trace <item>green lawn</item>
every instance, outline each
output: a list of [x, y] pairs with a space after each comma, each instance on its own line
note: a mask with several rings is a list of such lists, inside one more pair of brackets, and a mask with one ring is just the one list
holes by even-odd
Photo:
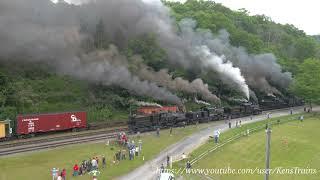
[[[111, 146], [115, 149], [112, 151], [110, 146], [106, 146], [105, 143], [98, 143], [81, 145], [77, 145], [51, 150], [41, 152], [19, 155], [12, 157], [0, 158], [0, 180], [40, 180], [51, 179], [50, 172], [51, 168], [55, 167], [67, 169], [68, 179], [86, 180], [90, 178], [87, 175], [79, 177], [72, 178], [71, 171], [74, 164], [91, 157], [105, 155], [107, 159], [107, 168], [101, 171], [102, 173], [99, 179], [112, 179], [116, 177], [127, 173], [141, 165], [146, 161], [151, 159], [156, 155], [169, 146], [208, 125], [206, 124], [201, 124], [197, 126], [189, 126], [185, 128], [177, 128], [173, 130], [173, 135], [169, 136], [169, 130], [164, 130], [160, 132], [160, 137], [156, 137], [154, 132], [147, 135], [143, 135], [141, 138], [143, 142], [143, 156], [145, 157], [145, 161], [143, 161], [141, 156], [132, 161], [126, 160], [121, 162], [117, 165], [112, 163], [112, 160], [115, 153], [121, 147], [117, 146]], [[137, 138], [133, 139], [137, 142]]]
[[[319, 141], [320, 133], [320, 116], [311, 116], [309, 115], [304, 122], [300, 122], [297, 120], [273, 126], [272, 128], [271, 155], [271, 168], [281, 167], [284, 168], [293, 168], [295, 167], [317, 169], [317, 175], [292, 175], [275, 173], [270, 176], [270, 179], [279, 180], [316, 180], [320, 179], [320, 145]], [[254, 169], [257, 168], [264, 169], [265, 165], [265, 130], [260, 131], [249, 136], [245, 136], [239, 139], [226, 145], [218, 150], [211, 153], [193, 165], [193, 168], [206, 168], [213, 169], [229, 167], [235, 169], [250, 168]], [[244, 175], [226, 175], [208, 174], [212, 179], [231, 180], [250, 180], [263, 179], [264, 175], [255, 173], [252, 175], [248, 174]], [[190, 160], [206, 150], [214, 146], [212, 142], [210, 142], [202, 146], [191, 154]], [[222, 142], [229, 137], [237, 133], [246, 129], [248, 127], [244, 126], [241, 128], [233, 129], [222, 134]], [[200, 173], [197, 175], [184, 175], [185, 179], [204, 179], [206, 175], [199, 175]], [[173, 166], [176, 168], [184, 167], [185, 161], [180, 161]], [[252, 127], [265, 124], [265, 122], [257, 122], [247, 126]], [[296, 118], [296, 116], [289, 116], [284, 118], [277, 118], [282, 120]]]

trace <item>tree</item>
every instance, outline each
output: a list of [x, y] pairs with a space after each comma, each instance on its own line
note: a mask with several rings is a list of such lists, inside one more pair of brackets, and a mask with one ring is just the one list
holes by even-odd
[[301, 64], [299, 68], [298, 73], [295, 78], [295, 80], [291, 88], [296, 94], [302, 97], [309, 103], [311, 108], [312, 108], [312, 103], [319, 103], [320, 101], [320, 60], [318, 59], [307, 59]]
[[9, 81], [7, 76], [0, 72], [0, 108], [4, 108], [4, 106], [7, 100], [7, 96], [9, 89]]
[[154, 35], [148, 34], [150, 35], [145, 35], [145, 37], [141, 37], [136, 39], [131, 40], [129, 43], [127, 51], [127, 56], [137, 55], [141, 55], [142, 59], [143, 57], [143, 62], [157, 71], [161, 69], [165, 68], [167, 61], [166, 63], [167, 56], [166, 52], [157, 44], [157, 41]]
[[302, 60], [304, 59], [311, 58], [315, 57], [317, 45], [314, 39], [310, 38], [301, 38], [297, 40], [294, 46], [295, 48], [295, 55], [298, 59]]
[[96, 30], [94, 36], [94, 43], [95, 47], [99, 49], [99, 48], [103, 48], [107, 46], [106, 40], [107, 40], [105, 33], [105, 27], [104, 23], [102, 19], [101, 18], [96, 26]]

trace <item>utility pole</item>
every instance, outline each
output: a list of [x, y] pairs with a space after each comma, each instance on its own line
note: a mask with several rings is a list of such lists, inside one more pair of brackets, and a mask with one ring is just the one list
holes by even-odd
[[271, 133], [272, 131], [270, 127], [268, 127], [266, 131], [266, 165], [265, 180], [269, 180], [270, 170], [269, 172], [270, 166], [270, 149], [271, 137]]

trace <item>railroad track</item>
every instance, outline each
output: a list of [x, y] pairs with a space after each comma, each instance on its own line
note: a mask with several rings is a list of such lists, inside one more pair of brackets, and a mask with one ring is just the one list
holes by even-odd
[[126, 127], [122, 127], [124, 128], [109, 129], [105, 131], [96, 131], [78, 134], [79, 133], [74, 134], [70, 134], [68, 135], [51, 137], [38, 139], [29, 139], [23, 140], [16, 142], [8, 142], [0, 143], [0, 149], [14, 147], [25, 145], [34, 144], [36, 144], [48, 142], [62, 140], [72, 138], [77, 138], [91, 136], [110, 133], [122, 131], [128, 131], [128, 128]]
[[[0, 144], [0, 157], [3, 156], [27, 152], [54, 148], [69, 145], [76, 144], [85, 143], [93, 141], [105, 140], [115, 138], [117, 134], [116, 132], [123, 131], [128, 132], [128, 128], [126, 127], [124, 128], [120, 128], [107, 130], [105, 131], [91, 132], [79, 134], [71, 134], [73, 135], [55, 137], [39, 139], [38, 140], [26, 141], [14, 142], [10, 143]], [[270, 110], [268, 111], [264, 111], [263, 113], [276, 111], [278, 110]], [[285, 108], [281, 110], [289, 109], [291, 108]], [[296, 107], [293, 109], [295, 109], [300, 107]]]
[[20, 153], [35, 151], [39, 150], [50, 149], [63, 146], [77, 144], [90, 142], [97, 141], [112, 139], [116, 138], [117, 134], [118, 133], [112, 132], [114, 133], [107, 133], [90, 136], [84, 137], [70, 138], [62, 140], [49, 141], [47, 142], [35, 144], [27, 144], [13, 147], [3, 148], [0, 149], [0, 156], [5, 156]]

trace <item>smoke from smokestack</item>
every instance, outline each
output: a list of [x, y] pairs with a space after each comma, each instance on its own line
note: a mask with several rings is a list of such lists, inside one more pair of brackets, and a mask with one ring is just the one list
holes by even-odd
[[[169, 60], [174, 65], [178, 65], [186, 69], [200, 69], [204, 71], [213, 70], [219, 72], [222, 80], [227, 84], [236, 84], [236, 86], [248, 98], [248, 89], [242, 76], [239, 70], [228, 63], [225, 65], [224, 61], [215, 61], [220, 65], [217, 68], [212, 66], [209, 68], [204, 67], [212, 61], [209, 59], [205, 60], [200, 58], [207, 55], [206, 53], [210, 52], [210, 58], [219, 58], [216, 54], [209, 51], [205, 51], [201, 54], [197, 53], [199, 47], [201, 47], [205, 44], [194, 44], [196, 36], [195, 29], [186, 29], [184, 23], [180, 23], [179, 26], [182, 32], [177, 32], [175, 26], [175, 22], [171, 19], [168, 8], [159, 2], [155, 3], [145, 3], [141, 0], [109, 0], [107, 1], [97, 0], [92, 3], [80, 6], [83, 12], [91, 12], [82, 18], [87, 22], [90, 31], [90, 23], [98, 21], [96, 17], [101, 17], [106, 26], [106, 34], [108, 39], [121, 47], [125, 45], [129, 39], [146, 34], [151, 32], [155, 34], [160, 46], [168, 52]], [[228, 66], [228, 70], [223, 67]], [[228, 78], [223, 78], [226, 74]], [[218, 68], [224, 68], [222, 70]]]
[[79, 78], [107, 85], [116, 85], [124, 88], [139, 95], [144, 95], [173, 103], [180, 104], [180, 99], [165, 89], [159, 87], [154, 83], [147, 81], [142, 81], [137, 77], [132, 75], [130, 71], [121, 63], [125, 61], [125, 57], [120, 55], [116, 47], [112, 46], [107, 51], [94, 51], [88, 54], [84, 53], [81, 44], [84, 39], [88, 38], [89, 34], [82, 34], [79, 32], [80, 22], [77, 17], [78, 7], [62, 3], [54, 4], [49, 1], [37, 0], [21, 1], [4, 0], [0, 2], [0, 41], [2, 42], [0, 46], [0, 60], [13, 59], [17, 61], [41, 62], [47, 64], [61, 74], [67, 74]]
[[249, 99], [249, 89], [243, 76], [242, 76], [239, 68], [235, 68], [229, 60], [225, 64], [222, 57], [217, 56], [210, 52], [210, 51], [207, 46], [202, 46], [200, 47], [196, 47], [194, 53], [198, 54], [197, 55], [200, 59], [202, 63], [201, 63], [204, 69], [205, 68], [212, 69], [219, 73], [222, 77], [222, 80], [226, 80], [224, 82], [229, 85], [234, 86], [234, 85], [242, 91], [247, 99]]
[[[277, 62], [276, 57], [270, 53], [254, 55], [255, 54], [250, 54], [242, 47], [235, 47], [230, 44], [229, 39], [229, 34], [226, 30], [221, 30], [217, 36], [212, 35], [209, 31], [203, 30], [199, 30], [197, 33], [197, 38], [201, 43], [205, 44], [208, 48], [216, 53], [221, 56], [222, 55], [234, 63], [234, 65], [240, 68], [246, 79], [248, 84], [252, 87], [256, 89], [266, 93], [270, 93], [281, 94], [281, 92], [274, 87], [269, 84], [271, 83], [281, 88], [287, 89], [292, 80], [291, 73], [287, 72], [283, 73], [280, 66]], [[183, 20], [189, 22], [193, 20]], [[191, 24], [189, 28], [193, 27]]]
[[198, 104], [202, 104], [207, 106], [211, 106], [211, 104], [201, 100], [198, 100], [195, 96], [194, 101]]
[[211, 102], [219, 102], [220, 100], [216, 95], [212, 94], [208, 88], [208, 85], [206, 84], [199, 78], [196, 79], [191, 82], [180, 77], [174, 78], [167, 72], [169, 71], [165, 69], [159, 70], [161, 71], [156, 72], [149, 67], [142, 63], [141, 57], [135, 56], [131, 58], [134, 60], [134, 64], [136, 64], [136, 68], [132, 71], [134, 72], [141, 78], [149, 81], [154, 82], [161, 86], [165, 87], [173, 91], [180, 91], [192, 94], [197, 94], [201, 96], [202, 98], [207, 100]]
[[135, 104], [139, 106], [154, 106], [162, 108], [162, 106], [160, 104], [148, 102], [138, 101], [136, 101]]
[[81, 56], [79, 61], [72, 62], [71, 66], [64, 66], [65, 72], [82, 79], [93, 81], [100, 82], [106, 85], [116, 85], [132, 91], [136, 94], [141, 95], [145, 95], [159, 100], [163, 100], [169, 102], [177, 104], [181, 103], [180, 99], [175, 95], [163, 88], [158, 87], [155, 83], [148, 81], [144, 81], [140, 80], [137, 76], [132, 75], [128, 68], [121, 63], [126, 61], [125, 57], [119, 54], [116, 47], [111, 46], [108, 50], [91, 52], [91, 53]]
[[[72, 75], [76, 77], [106, 84], [115, 84], [138, 94], [172, 102], [180, 101], [175, 95], [149, 81], [142, 81], [137, 77], [131, 74], [127, 67], [117, 63], [119, 59], [119, 53], [114, 53], [117, 58], [109, 57], [107, 61], [97, 57], [97, 52], [84, 53], [81, 45], [84, 39], [94, 39], [93, 35], [96, 30], [96, 26], [101, 19], [104, 24], [104, 36], [106, 42], [115, 44], [119, 48], [125, 48], [130, 39], [149, 33], [154, 33], [160, 45], [168, 54], [170, 63], [188, 69], [199, 69], [203, 72], [213, 70], [219, 73], [221, 79], [224, 83], [236, 88], [249, 98], [249, 89], [241, 72], [243, 72], [251, 86], [259, 88], [257, 82], [268, 87], [268, 81], [286, 88], [291, 77], [287, 74], [281, 73], [281, 68], [276, 62], [274, 56], [269, 54], [259, 55], [248, 55], [243, 49], [234, 47], [229, 44], [228, 35], [222, 31], [218, 37], [214, 37], [210, 32], [196, 29], [195, 21], [187, 19], [179, 23], [180, 32], [177, 32], [175, 23], [171, 18], [168, 9], [161, 3], [146, 3], [141, 0], [95, 0], [91, 2], [87, 0], [77, 2], [87, 2], [79, 6], [70, 5], [65, 3], [59, 3], [55, 4], [48, 0], [30, 0], [26, 1], [12, 0], [0, 0], [0, 56], [2, 60], [11, 58], [33, 62], [45, 62], [59, 72]], [[200, 84], [202, 90], [194, 90], [215, 99], [214, 95], [208, 91], [201, 79], [194, 82]], [[181, 79], [174, 80], [175, 81], [187, 83]], [[255, 82], [257, 78], [262, 80]], [[189, 82], [188, 86], [194, 83]]]

